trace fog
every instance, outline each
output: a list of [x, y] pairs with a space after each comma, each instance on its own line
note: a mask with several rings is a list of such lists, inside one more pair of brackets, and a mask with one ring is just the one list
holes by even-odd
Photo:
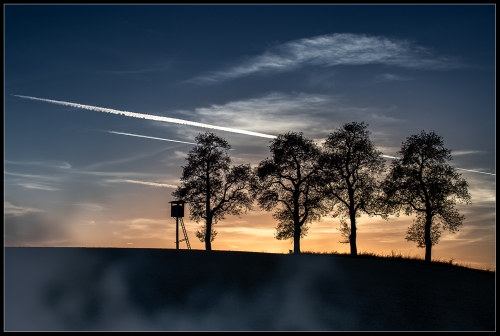
[[330, 330], [495, 330], [494, 275], [476, 271], [456, 269], [386, 260], [377, 260], [326, 255], [286, 255], [240, 252], [198, 251], [194, 250], [65, 248], [5, 248], [5, 330], [12, 331], [183, 331]]

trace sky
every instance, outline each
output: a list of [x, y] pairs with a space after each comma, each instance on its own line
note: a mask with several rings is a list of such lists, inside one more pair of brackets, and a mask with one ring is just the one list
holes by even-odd
[[[422, 131], [438, 133], [453, 156], [451, 163], [468, 182], [473, 204], [457, 206], [466, 219], [457, 234], [444, 233], [433, 251], [433, 258], [480, 267], [495, 267], [496, 200], [495, 133], [495, 5], [4, 5], [4, 246], [47, 246], [175, 248], [175, 219], [170, 216], [171, 194], [179, 184], [185, 159], [199, 133], [213, 132], [229, 141], [233, 164], [249, 163], [255, 166], [270, 155], [269, 146], [273, 136], [294, 130], [321, 144], [331, 132], [351, 121], [366, 122], [373, 144], [386, 156], [395, 156], [406, 138]], [[216, 250], [288, 253], [293, 243], [274, 239], [276, 221], [256, 204], [253, 210], [239, 217], [229, 216], [214, 227], [219, 232], [211, 247]], [[357, 251], [424, 257], [424, 250], [405, 240], [406, 230], [416, 217], [403, 215], [386, 219], [363, 216], [359, 219]], [[327, 216], [312, 224], [307, 237], [301, 239], [301, 251], [349, 252], [349, 244], [340, 244], [339, 220]], [[204, 244], [194, 236], [200, 225], [186, 217], [184, 221], [192, 249], [204, 249]]]

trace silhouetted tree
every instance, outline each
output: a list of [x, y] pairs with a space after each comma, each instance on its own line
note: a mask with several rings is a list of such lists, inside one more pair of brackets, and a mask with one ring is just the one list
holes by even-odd
[[333, 211], [333, 217], [340, 217], [340, 225], [339, 230], [344, 240], [340, 243], [350, 243], [350, 255], [357, 256], [356, 240], [357, 234], [356, 218], [364, 213], [370, 216], [377, 214], [387, 218], [383, 211], [384, 207], [379, 197], [379, 184], [377, 180], [385, 170], [384, 160], [381, 156], [381, 152], [376, 149], [369, 137], [370, 133], [367, 129], [368, 124], [353, 122], [344, 125], [329, 135], [323, 145], [322, 158], [324, 189], [325, 195], [331, 203]]
[[451, 151], [444, 147], [443, 139], [432, 131], [428, 133], [423, 131], [419, 134], [410, 136], [403, 143], [401, 149], [398, 153], [400, 157], [393, 160], [390, 170], [383, 184], [383, 191], [385, 192], [389, 209], [398, 216], [401, 210], [408, 216], [416, 212], [417, 218], [408, 229], [406, 240], [416, 242], [419, 247], [425, 247], [425, 258], [426, 262], [431, 262], [431, 249], [433, 245], [437, 244], [443, 229], [455, 233], [462, 224], [464, 217], [459, 214], [455, 206], [458, 201], [471, 205], [471, 198], [468, 192], [468, 182], [461, 178], [461, 174], [457, 173], [455, 168], [449, 165], [447, 161], [452, 160]]
[[204, 219], [205, 225], [196, 234], [200, 241], [205, 242], [206, 250], [211, 250], [211, 244], [217, 233], [213, 227], [218, 221], [225, 219], [225, 214], [238, 215], [252, 209], [253, 202], [248, 193], [252, 183], [253, 174], [250, 165], [240, 165], [229, 167], [232, 161], [227, 152], [230, 148], [229, 142], [213, 133], [207, 132], [203, 134], [199, 134], [196, 138], [196, 145], [188, 154], [187, 160], [188, 164], [182, 167], [183, 171], [181, 179], [181, 184], [172, 194], [175, 198], [189, 202], [190, 218], [198, 222]]
[[305, 236], [307, 229], [307, 224], [319, 219], [327, 211], [320, 191], [319, 193], [320, 173], [318, 160], [320, 152], [318, 146], [311, 140], [304, 138], [303, 133], [289, 132], [272, 140], [270, 145], [271, 157], [262, 161], [256, 169], [257, 183], [253, 191], [260, 206], [267, 211], [277, 210], [272, 216], [278, 221], [277, 231], [275, 236], [277, 240], [293, 239], [294, 247], [294, 253], [300, 253], [300, 238]]

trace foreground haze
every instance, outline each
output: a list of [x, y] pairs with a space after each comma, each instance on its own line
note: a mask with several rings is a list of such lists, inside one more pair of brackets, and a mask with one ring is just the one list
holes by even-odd
[[5, 331], [167, 331], [172, 330], [199, 331], [234, 330], [249, 331], [258, 330], [281, 331], [289, 330], [404, 331], [495, 331], [495, 273], [440, 265], [391, 260], [332, 255], [285, 255], [262, 253], [210, 251], [182, 251], [158, 249], [36, 248], [5, 248], [5, 255]]
[[[495, 5], [155, 5], [4, 5], [4, 88], [4, 176], [5, 246], [123, 247], [175, 248], [175, 221], [170, 215], [171, 193], [178, 187], [186, 156], [198, 134], [209, 130], [226, 139], [233, 148], [229, 153], [235, 164], [249, 163], [254, 166], [270, 155], [268, 145], [272, 137], [290, 131], [303, 132], [306, 137], [320, 143], [341, 125], [355, 121], [368, 123], [373, 143], [385, 156], [388, 165], [406, 138], [423, 130], [441, 135], [454, 158], [451, 162], [468, 182], [473, 204], [457, 207], [466, 220], [457, 234], [443, 233], [440, 243], [433, 247], [432, 257], [495, 270], [496, 195], [495, 138]], [[276, 221], [257, 207], [242, 217], [229, 217], [215, 226], [218, 234], [211, 247], [215, 250], [287, 253], [292, 243], [274, 239]], [[406, 230], [415, 218], [402, 215], [398, 218], [359, 217], [357, 251], [424, 256], [424, 250], [405, 240]], [[325, 217], [312, 226], [301, 244], [302, 251], [347, 252], [350, 246], [340, 243], [339, 220]], [[205, 248], [194, 235], [200, 224], [184, 218], [192, 249]]]

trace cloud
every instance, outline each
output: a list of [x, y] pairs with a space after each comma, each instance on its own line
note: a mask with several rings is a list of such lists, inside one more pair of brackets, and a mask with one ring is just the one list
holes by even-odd
[[45, 184], [39, 183], [20, 182], [18, 182], [17, 185], [19, 185], [29, 189], [35, 189], [51, 191], [61, 190], [62, 189], [55, 188]]
[[38, 162], [30, 161], [18, 161], [4, 160], [4, 162], [8, 164], [25, 165], [29, 165], [42, 166], [52, 168], [66, 169], [70, 169], [71, 167], [70, 163], [64, 162], [44, 161], [36, 161]]
[[45, 211], [40, 209], [34, 208], [16, 206], [7, 201], [4, 201], [4, 214], [8, 216], [22, 216], [29, 213], [36, 212], [42, 212]]
[[52, 181], [61, 182], [61, 176], [57, 177], [53, 176], [38, 175], [7, 172], [3, 173], [8, 176], [9, 185], [15, 185], [30, 189], [34, 189], [52, 191], [61, 190], [61, 189], [54, 187], [54, 183], [49, 183], [44, 181]]
[[146, 176], [150, 176], [151, 174], [132, 172], [108, 172], [92, 171], [78, 170], [80, 171], [75, 171], [75, 173], [85, 174], [87, 175], [104, 176], [123, 177], [121, 178], [129, 177], [133, 177], [142, 176], [142, 177]]
[[166, 66], [168, 67], [158, 68], [152, 68], [133, 70], [120, 70], [116, 71], [106, 70], [104, 72], [112, 74], [121, 75], [132, 75], [136, 74], [155, 73], [159, 73], [164, 72], [170, 70], [171, 66]]
[[379, 64], [389, 66], [417, 69], [428, 69], [443, 70], [463, 67], [464, 65], [454, 58], [433, 55], [429, 49], [416, 45], [412, 41], [395, 39], [379, 36], [372, 36], [344, 33], [318, 36], [291, 41], [273, 48], [258, 56], [249, 58], [241, 63], [226, 70], [214, 72], [186, 81], [199, 84], [210, 84], [258, 73], [287, 72], [306, 66], [315, 66], [328, 67], [342, 65], [356, 65]]
[[156, 238], [165, 239], [165, 231], [174, 230], [173, 226], [169, 226], [165, 229], [166, 223], [166, 219], [138, 218], [133, 218], [135, 219], [121, 220], [100, 221], [101, 226], [105, 225], [109, 226], [113, 226], [116, 231], [113, 231], [113, 235], [119, 237], [120, 239], [132, 240]]
[[184, 159], [188, 157], [188, 153], [187, 152], [179, 151], [174, 151], [174, 155], [170, 157], [166, 160], [162, 160], [165, 161], [167, 161], [173, 158], [177, 159], [182, 158], [180, 159]]
[[78, 206], [90, 211], [94, 212], [101, 211], [105, 209], [105, 207], [99, 204], [91, 203], [86, 203], [83, 202], [79, 203], [68, 203], [70, 204]]
[[243, 134], [267, 138], [273, 138], [276, 136], [272, 135], [255, 132], [232, 128], [223, 127], [212, 125], [189, 121], [180, 119], [165, 117], [154, 115], [131, 112], [93, 106], [73, 103], [69, 102], [46, 99], [19, 95], [12, 95], [17, 97], [47, 102], [60, 105], [67, 106], [94, 111], [115, 114], [136, 118], [150, 120], [172, 123], [218, 130]]
[[252, 227], [254, 228], [248, 227], [226, 227], [219, 225], [215, 225], [215, 229], [220, 232], [238, 234], [249, 237], [249, 236], [256, 237], [272, 237], [275, 232], [275, 228], [258, 228]]
[[[346, 104], [341, 96], [324, 95], [320, 94], [292, 93], [288, 94], [276, 92], [272, 92], [259, 97], [229, 102], [225, 104], [196, 108], [192, 113], [196, 114], [199, 119], [206, 123], [217, 123], [224, 126], [231, 127], [235, 125], [243, 129], [257, 129], [262, 132], [273, 134], [281, 134], [291, 131], [302, 131], [313, 134], [326, 136], [334, 128], [342, 123], [355, 119], [364, 120], [371, 120], [375, 123], [392, 123], [400, 120], [384, 116], [385, 110], [374, 108], [360, 108]], [[182, 113], [187, 113], [187, 111], [178, 111]]]
[[6, 172], [5, 170], [4, 174], [5, 174], [18, 177], [29, 178], [37, 179], [52, 180], [59, 180], [59, 178], [55, 177], [40, 175], [25, 174]]
[[117, 165], [117, 164], [121, 165], [124, 163], [126, 163], [151, 156], [156, 155], [162, 152], [183, 145], [173, 145], [168, 147], [148, 153], [121, 159], [99, 162], [89, 165], [83, 168], [83, 170], [90, 170], [94, 169], [98, 167], [113, 165]]
[[382, 74], [377, 76], [374, 81], [374, 83], [384, 82], [393, 81], [406, 81], [413, 80], [413, 78], [407, 77], [402, 76], [393, 74], [385, 73], [387, 74]]
[[160, 187], [173, 188], [177, 188], [177, 186], [176, 185], [166, 184], [151, 182], [134, 180], [122, 179], [109, 179], [111, 180], [106, 180], [106, 182], [115, 183], [130, 183], [147, 185], [152, 186]]
[[484, 151], [452, 151], [452, 155], [455, 156], [465, 155], [476, 154], [484, 154], [488, 152]]

